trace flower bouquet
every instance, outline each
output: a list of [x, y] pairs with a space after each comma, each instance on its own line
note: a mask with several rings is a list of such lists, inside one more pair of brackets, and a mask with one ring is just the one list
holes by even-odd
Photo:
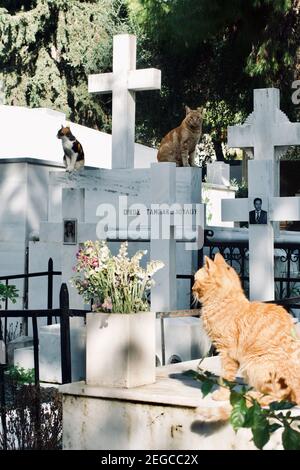
[[140, 250], [130, 258], [127, 250], [128, 246], [127, 242], [121, 244], [118, 254], [113, 256], [105, 241], [86, 241], [77, 254], [76, 274], [72, 279], [72, 284], [83, 297], [86, 302], [91, 302], [93, 311], [87, 314], [87, 333], [86, 380], [88, 384], [100, 386], [121, 387], [133, 387], [155, 382], [155, 312], [149, 312], [149, 303], [148, 296], [151, 288], [154, 284], [153, 275], [165, 265], [158, 261], [150, 261], [145, 268], [140, 266], [140, 261], [147, 252]]

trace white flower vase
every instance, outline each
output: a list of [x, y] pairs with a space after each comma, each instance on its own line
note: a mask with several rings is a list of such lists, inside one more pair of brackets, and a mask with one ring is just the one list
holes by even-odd
[[111, 314], [91, 312], [87, 314], [87, 338], [86, 361], [86, 383], [89, 385], [130, 388], [153, 383], [155, 382], [155, 320], [156, 316], [154, 312], [142, 312], [129, 314], [109, 313]]

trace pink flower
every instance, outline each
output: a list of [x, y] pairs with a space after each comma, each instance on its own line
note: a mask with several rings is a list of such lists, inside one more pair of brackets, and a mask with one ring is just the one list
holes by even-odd
[[110, 297], [107, 297], [104, 301], [102, 305], [102, 308], [108, 310], [112, 310], [112, 302]]

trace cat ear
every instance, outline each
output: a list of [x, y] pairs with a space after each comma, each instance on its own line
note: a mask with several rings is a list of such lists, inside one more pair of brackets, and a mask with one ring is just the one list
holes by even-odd
[[61, 129], [63, 129], [64, 125], [63, 127], [63, 123], [61, 126]]
[[223, 264], [227, 264], [224, 258], [220, 253], [216, 253], [215, 258], [214, 256], [214, 261], [215, 263], [220, 265]]
[[190, 113], [191, 111], [191, 109], [187, 106], [185, 106], [186, 115]]
[[215, 268], [215, 264], [213, 260], [206, 256], [205, 257], [205, 267], [208, 272], [210, 272], [214, 270]]

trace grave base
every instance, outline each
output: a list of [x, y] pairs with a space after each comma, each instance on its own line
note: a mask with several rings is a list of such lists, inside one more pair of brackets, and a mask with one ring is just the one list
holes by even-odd
[[[58, 384], [62, 384], [61, 365], [60, 324], [54, 324], [40, 327], [39, 340], [39, 345], [40, 355], [39, 359], [40, 371], [40, 380], [47, 383]], [[85, 376], [85, 360], [86, 338], [86, 328], [75, 323], [77, 319], [72, 319], [72, 325], [70, 331], [72, 366], [72, 381], [84, 380]], [[34, 368], [34, 355], [33, 346], [25, 348], [15, 349], [14, 354], [14, 364], [25, 369], [29, 369]]]
[[[88, 386], [82, 382], [60, 386], [60, 390], [63, 394], [63, 449], [102, 450], [210, 450], [256, 449], [252, 441], [250, 429], [242, 429], [235, 433], [229, 422], [216, 418], [227, 413], [230, 408], [229, 402], [215, 402], [209, 396], [202, 398], [198, 383], [182, 374], [185, 370], [196, 369], [199, 360], [166, 366], [157, 369], [157, 383], [131, 389]], [[220, 373], [219, 361], [218, 357], [204, 359], [202, 366], [216, 373]], [[279, 429], [272, 436], [265, 449], [281, 449], [281, 437]]]

